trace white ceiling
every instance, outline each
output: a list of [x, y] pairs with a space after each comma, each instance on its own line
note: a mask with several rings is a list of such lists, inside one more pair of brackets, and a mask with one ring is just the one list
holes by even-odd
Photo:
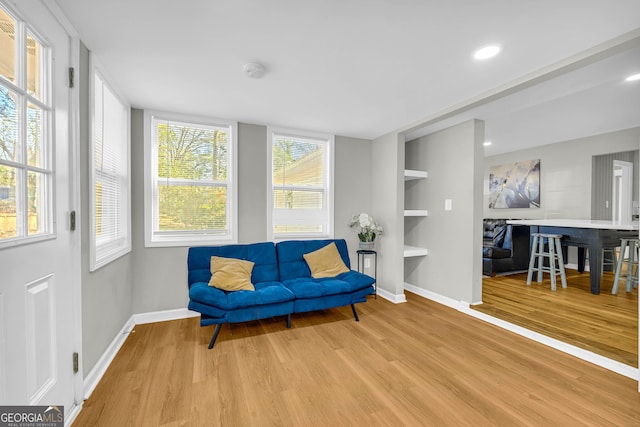
[[[634, 0], [393, 0], [134, 0], [55, 0], [78, 32], [82, 41], [97, 57], [110, 81], [124, 94], [133, 107], [193, 114], [365, 138], [374, 138], [416, 122], [640, 27], [640, 1]], [[586, 83], [558, 95], [546, 106], [530, 101], [536, 90], [520, 99], [520, 108], [503, 100], [501, 113], [487, 114], [487, 134], [498, 148], [500, 139], [514, 145], [514, 132], [525, 133], [538, 141], [552, 135], [535, 136], [540, 129], [558, 129], [556, 108], [572, 114], [576, 125], [596, 125], [603, 112], [584, 111], [585, 97], [596, 96], [602, 105], [613, 105], [620, 95], [637, 108], [627, 110], [638, 115], [638, 83], [634, 93], [607, 89], [604, 85]], [[500, 56], [480, 63], [472, 59], [472, 51], [491, 42], [503, 45]], [[242, 73], [246, 62], [261, 62], [268, 70], [262, 79], [250, 79]], [[627, 60], [640, 73], [640, 59], [636, 49]], [[522, 120], [524, 116], [548, 120], [548, 126]], [[628, 118], [620, 118], [621, 126], [630, 127]], [[520, 127], [509, 126], [517, 121]]]
[[485, 120], [485, 140], [493, 142], [490, 146], [484, 148], [485, 156], [498, 154], [640, 126], [640, 81], [626, 82], [624, 78], [640, 72], [640, 46], [635, 46], [560, 75], [493, 101], [464, 111], [407, 133], [407, 140], [411, 140], [473, 118]]

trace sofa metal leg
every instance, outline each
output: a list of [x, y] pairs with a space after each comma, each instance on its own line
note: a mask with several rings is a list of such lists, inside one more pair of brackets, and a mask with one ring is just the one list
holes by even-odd
[[356, 321], [359, 321], [359, 318], [354, 304], [351, 304], [351, 307]]
[[208, 349], [212, 349], [217, 338], [221, 328], [222, 324], [217, 324], [213, 334], [212, 338], [208, 347]]
[[291, 314], [290, 312], [287, 316], [287, 324], [286, 322], [287, 328], [291, 328]]

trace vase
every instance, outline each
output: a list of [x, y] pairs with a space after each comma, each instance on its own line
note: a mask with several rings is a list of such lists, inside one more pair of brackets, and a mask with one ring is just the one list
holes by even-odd
[[360, 241], [359, 244], [359, 249], [362, 250], [373, 250], [375, 245], [375, 241], [370, 242], [366, 242]]

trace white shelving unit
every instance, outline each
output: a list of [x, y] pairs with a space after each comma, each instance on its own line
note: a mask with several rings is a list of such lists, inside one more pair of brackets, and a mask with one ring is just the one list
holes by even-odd
[[428, 211], [426, 210], [405, 210], [404, 212], [404, 216], [407, 217], [424, 217], [428, 216]]
[[[404, 258], [423, 256], [428, 255], [428, 250], [424, 248], [404, 244]], [[427, 171], [415, 170], [411, 170], [405, 169], [404, 174], [405, 182], [413, 180], [426, 179], [428, 175]], [[424, 209], [404, 209], [404, 217], [428, 217], [428, 210]]]
[[411, 170], [405, 170], [404, 173], [405, 181], [408, 181], [416, 179], [423, 179], [428, 177], [428, 175], [427, 171]]
[[404, 245], [404, 257], [406, 258], [413, 257], [424, 256], [428, 255], [428, 250], [425, 248], [416, 247], [414, 246]]

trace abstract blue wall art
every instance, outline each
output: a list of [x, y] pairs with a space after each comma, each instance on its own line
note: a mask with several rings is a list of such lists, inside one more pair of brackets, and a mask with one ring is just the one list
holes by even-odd
[[497, 209], [508, 208], [540, 208], [540, 159], [537, 159], [490, 167], [489, 172], [489, 208]]

